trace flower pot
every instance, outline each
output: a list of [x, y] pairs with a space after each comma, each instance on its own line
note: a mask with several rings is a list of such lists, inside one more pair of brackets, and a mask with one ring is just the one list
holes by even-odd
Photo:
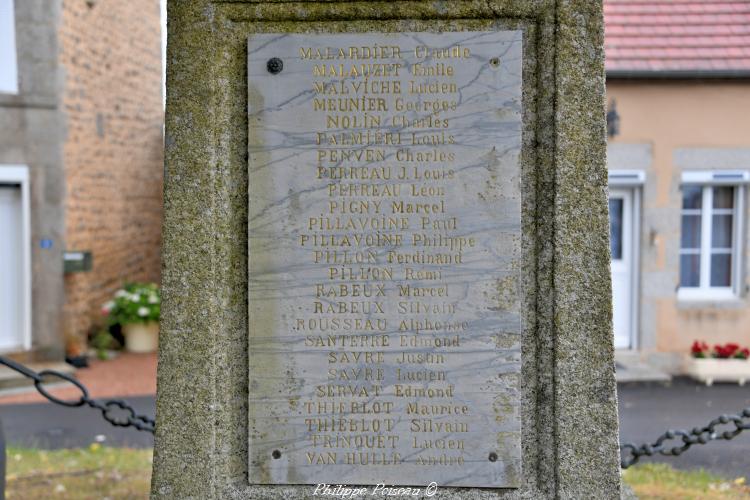
[[709, 386], [715, 381], [736, 382], [740, 385], [744, 385], [747, 380], [750, 380], [750, 361], [742, 359], [696, 358], [690, 358], [686, 364], [686, 370], [687, 374]]
[[158, 345], [159, 323], [154, 321], [146, 323], [132, 323], [123, 326], [123, 331], [125, 338], [125, 346], [127, 351], [137, 353], [145, 353], [156, 352]]

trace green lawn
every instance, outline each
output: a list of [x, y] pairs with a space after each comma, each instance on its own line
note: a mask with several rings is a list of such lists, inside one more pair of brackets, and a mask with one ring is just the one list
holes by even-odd
[[750, 489], [745, 483], [745, 478], [726, 479], [702, 470], [686, 472], [677, 470], [665, 464], [650, 464], [646, 463], [631, 467], [623, 472], [623, 480], [629, 484], [641, 500], [681, 500], [750, 499]]
[[[85, 449], [46, 451], [29, 449], [9, 448], [7, 452], [7, 498], [28, 500], [39, 499], [144, 499], [148, 497], [152, 458], [152, 451], [105, 447], [94, 444]], [[750, 499], [750, 488], [746, 486], [744, 478], [727, 479], [702, 471], [685, 472], [676, 470], [667, 465], [646, 463], [632, 467], [623, 472], [623, 478], [633, 489], [641, 500], [707, 500]]]
[[7, 448], [7, 473], [6, 498], [11, 499], [130, 499], [147, 499], [151, 475], [152, 451], [105, 447], [93, 443], [90, 448], [48, 451], [28, 449]]

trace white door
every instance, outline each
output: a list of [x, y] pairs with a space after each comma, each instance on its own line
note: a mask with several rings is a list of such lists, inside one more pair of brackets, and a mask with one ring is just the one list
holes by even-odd
[[609, 200], [612, 287], [613, 299], [613, 323], [615, 348], [626, 349], [633, 347], [632, 338], [633, 327], [632, 322], [633, 250], [633, 189], [611, 189]]
[[24, 305], [23, 271], [24, 265], [22, 253], [24, 248], [23, 239], [22, 196], [21, 187], [16, 185], [7, 185], [0, 184], [0, 350], [5, 350], [22, 347], [24, 343], [24, 313], [23, 309]]

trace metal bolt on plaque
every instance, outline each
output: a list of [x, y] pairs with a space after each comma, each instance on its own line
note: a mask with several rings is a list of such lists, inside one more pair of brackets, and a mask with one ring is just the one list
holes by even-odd
[[269, 59], [267, 63], [267, 67], [268, 71], [272, 74], [276, 74], [280, 73], [283, 69], [283, 61], [276, 57], [272, 57], [274, 58]]

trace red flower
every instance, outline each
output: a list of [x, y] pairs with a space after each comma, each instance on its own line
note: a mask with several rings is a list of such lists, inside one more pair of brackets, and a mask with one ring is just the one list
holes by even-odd
[[741, 348], [738, 344], [730, 342], [724, 345], [715, 344], [712, 356], [715, 358], [723, 359], [736, 358], [746, 359], [747, 357], [746, 350], [750, 355], [750, 351], [746, 348]]
[[691, 353], [693, 357], [700, 358], [705, 358], [709, 351], [709, 347], [706, 342], [699, 341], [695, 340], [691, 347]]

